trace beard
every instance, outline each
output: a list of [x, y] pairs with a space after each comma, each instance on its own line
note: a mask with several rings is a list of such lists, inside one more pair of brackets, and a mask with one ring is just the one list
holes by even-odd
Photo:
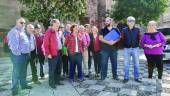
[[106, 27], [111, 27], [111, 24], [106, 24]]

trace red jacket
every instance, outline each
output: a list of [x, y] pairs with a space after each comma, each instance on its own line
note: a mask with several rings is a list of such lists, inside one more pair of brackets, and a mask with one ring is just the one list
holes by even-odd
[[45, 33], [44, 39], [43, 42], [44, 51], [45, 55], [49, 55], [56, 56], [58, 55], [58, 50], [59, 52], [58, 47], [58, 45], [56, 36], [56, 32], [51, 28], [49, 28]]
[[[75, 37], [72, 33], [68, 36], [67, 37], [65, 43], [66, 47], [67, 45], [67, 50], [69, 54], [74, 54], [75, 52], [76, 46], [76, 42]], [[78, 53], [82, 53], [85, 45], [81, 36], [79, 34], [78, 36]]]

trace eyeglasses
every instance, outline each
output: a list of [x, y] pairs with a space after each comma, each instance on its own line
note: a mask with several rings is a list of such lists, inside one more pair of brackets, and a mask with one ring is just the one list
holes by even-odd
[[20, 24], [25, 24], [25, 22], [20, 22]]
[[128, 20], [128, 22], [135, 22], [135, 20]]

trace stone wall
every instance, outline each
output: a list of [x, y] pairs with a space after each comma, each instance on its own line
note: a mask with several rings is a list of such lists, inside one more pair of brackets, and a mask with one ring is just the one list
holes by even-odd
[[0, 56], [4, 56], [8, 54], [4, 53], [3, 52], [3, 46], [2, 41], [3, 37], [4, 37], [11, 27], [15, 25], [15, 21], [18, 16], [19, 16], [19, 11], [20, 13], [19, 9], [19, 5], [21, 5], [15, 0], [0, 0]]

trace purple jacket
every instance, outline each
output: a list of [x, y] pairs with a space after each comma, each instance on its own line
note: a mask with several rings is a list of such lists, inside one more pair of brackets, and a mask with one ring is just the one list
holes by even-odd
[[[144, 36], [143, 34], [140, 44], [141, 42], [141, 46], [144, 50], [144, 53], [147, 54], [155, 55], [158, 54], [156, 55], [163, 54], [163, 47], [166, 42], [166, 40], [164, 36], [161, 32], [156, 32], [154, 33], [144, 33]], [[148, 44], [153, 45], [158, 44], [159, 43], [162, 45], [159, 47], [155, 47], [151, 49], [147, 47], [144, 47], [144, 44]]]

